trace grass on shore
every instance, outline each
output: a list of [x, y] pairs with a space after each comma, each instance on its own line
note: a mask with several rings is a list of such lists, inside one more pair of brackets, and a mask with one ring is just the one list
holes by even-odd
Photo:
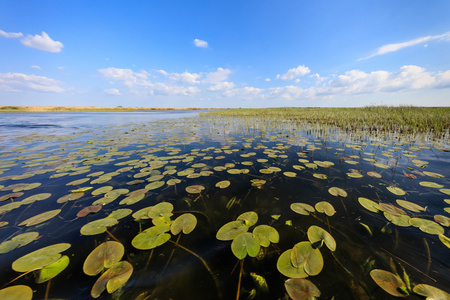
[[450, 107], [424, 107], [402, 106], [398, 107], [382, 106], [372, 106], [374, 107], [351, 108], [272, 108], [250, 109], [233, 109], [208, 112], [208, 115], [217, 116], [233, 116], [267, 118], [276, 118], [285, 120], [309, 122], [337, 126], [345, 130], [361, 130], [406, 133], [417, 133], [421, 132], [432, 133], [436, 135], [448, 134], [450, 126]]

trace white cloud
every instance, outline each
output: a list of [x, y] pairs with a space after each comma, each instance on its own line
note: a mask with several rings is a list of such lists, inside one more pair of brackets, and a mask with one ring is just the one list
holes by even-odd
[[[446, 33], [439, 35], [435, 35], [427, 36], [411, 40], [406, 42], [389, 44], [381, 46], [372, 54], [367, 57], [358, 59], [359, 61], [362, 60], [371, 58], [375, 56], [382, 55], [392, 52], [395, 52], [404, 48], [409, 47], [420, 44], [435, 40], [446, 40], [450, 41], [450, 32], [446, 32]], [[429, 45], [425, 45], [426, 48]]]
[[208, 46], [208, 42], [203, 40], [198, 39], [194, 39], [194, 45], [197, 47], [203, 48], [207, 48]]
[[265, 80], [266, 82], [270, 82], [272, 80], [270, 78], [266, 78]]
[[228, 69], [224, 69], [220, 67], [216, 69], [218, 70], [217, 71], [206, 73], [206, 78], [201, 82], [204, 83], [208, 83], [215, 84], [228, 79], [228, 77], [232, 72], [232, 71]]
[[170, 79], [185, 84], [197, 84], [201, 83], [196, 79], [198, 79], [201, 77], [201, 74], [184, 72], [185, 73], [175, 73], [169, 74]]
[[105, 93], [112, 95], [121, 95], [120, 91], [117, 89], [114, 88], [110, 89], [104, 90]]
[[12, 32], [6, 32], [2, 30], [0, 30], [0, 36], [2, 36], [6, 38], [19, 38], [23, 36], [24, 35], [20, 32], [16, 33]]
[[43, 92], [49, 92], [60, 93], [66, 90], [60, 87], [63, 82], [49, 78], [41, 76], [23, 74], [21, 73], [0, 73], [0, 90], [12, 92], [38, 91]]
[[235, 84], [231, 82], [223, 81], [224, 82], [220, 82], [214, 85], [209, 87], [208, 90], [213, 91], [224, 91], [233, 89], [235, 86]]
[[60, 52], [63, 47], [63, 45], [61, 42], [52, 40], [48, 35], [46, 32], [42, 32], [42, 36], [37, 34], [33, 36], [32, 35], [28, 35], [22, 39], [21, 38], [21, 43], [26, 46], [30, 48], [33, 48], [44, 51], [56, 53], [56, 52]]
[[41, 67], [36, 65], [29, 66], [32, 67], [30, 68], [41, 70]]
[[288, 70], [285, 74], [281, 75], [279, 74], [277, 75], [277, 79], [280, 79], [284, 81], [288, 81], [293, 80], [297, 78], [305, 75], [310, 73], [310, 69], [309, 68], [304, 66], [305, 65], [300, 65], [296, 68], [293, 68]]

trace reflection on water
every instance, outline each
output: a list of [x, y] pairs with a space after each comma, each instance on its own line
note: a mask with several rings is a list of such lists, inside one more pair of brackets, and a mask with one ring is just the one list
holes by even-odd
[[[241, 299], [288, 299], [284, 284], [287, 278], [276, 268], [280, 255], [300, 242], [308, 241], [308, 229], [314, 225], [325, 229], [336, 241], [336, 250], [332, 252], [322, 245], [323, 268], [318, 274], [307, 278], [320, 290], [323, 299], [395, 299], [377, 286], [368, 273], [378, 268], [397, 274], [404, 280], [409, 279], [411, 288], [423, 282], [449, 292], [450, 280], [448, 254], [450, 250], [442, 241], [440, 235], [448, 237], [450, 157], [448, 141], [397, 135], [370, 135], [365, 132], [343, 132], [336, 128], [267, 120], [198, 117], [182, 119], [198, 113], [86, 113], [36, 114], [28, 119], [29, 114], [7, 114], [18, 118], [8, 124], [2, 117], [0, 125], [21, 134], [0, 133], [0, 219], [4, 226], [0, 228], [0, 242], [7, 241], [24, 232], [37, 231], [40, 238], [20, 247], [11, 244], [0, 246], [0, 282], [7, 283], [21, 274], [11, 269], [12, 262], [33, 251], [57, 243], [70, 243], [71, 247], [62, 253], [70, 258], [69, 266], [52, 280], [49, 289], [50, 298], [89, 298], [91, 289], [99, 276], [88, 276], [83, 273], [83, 262], [95, 247], [108, 240], [118, 240], [125, 248], [124, 260], [133, 265], [133, 274], [123, 288], [114, 294], [122, 299], [133, 299], [146, 292], [150, 299], [235, 299], [240, 276]], [[270, 225], [279, 233], [280, 241], [263, 248], [255, 257], [246, 257], [241, 265], [231, 249], [232, 241], [217, 240], [216, 233], [221, 227], [249, 210], [259, 215], [256, 225]], [[191, 233], [176, 236], [169, 232], [170, 240], [152, 249], [144, 250], [133, 247], [132, 242], [138, 234], [161, 223], [168, 224], [187, 211], [196, 217], [197, 225]], [[80, 228], [91, 222], [105, 218], [118, 211], [132, 210], [106, 231], [92, 235], [80, 235]], [[173, 204], [173, 212], [156, 217], [137, 217], [134, 213], [162, 202]], [[36, 298], [45, 298], [47, 283], [36, 284], [30, 273], [13, 283], [30, 286], [34, 290]], [[22, 222], [40, 213], [61, 209], [56, 216], [36, 225], [18, 226]], [[85, 207], [102, 204], [100, 212], [81, 217], [76, 214]], [[312, 209], [309, 214], [298, 214], [291, 208], [293, 203], [308, 204]], [[13, 127], [22, 125], [33, 126], [46, 124], [57, 126], [46, 131]], [[384, 209], [369, 209], [361, 204], [361, 198], [367, 198]], [[325, 202], [332, 206], [336, 214], [321, 213], [318, 204]], [[70, 190], [93, 187], [75, 198]], [[343, 189], [346, 195], [332, 195], [331, 187]], [[423, 208], [415, 211], [399, 199]], [[409, 289], [409, 299], [423, 299]], [[50, 197], [42, 200], [36, 195], [50, 193]], [[434, 223], [422, 226], [416, 223], [424, 220]], [[222, 181], [229, 181], [229, 186], [217, 186]], [[110, 299], [105, 290], [99, 298]], [[422, 182], [433, 182], [434, 186], [424, 186]], [[105, 190], [120, 191], [114, 196]]]

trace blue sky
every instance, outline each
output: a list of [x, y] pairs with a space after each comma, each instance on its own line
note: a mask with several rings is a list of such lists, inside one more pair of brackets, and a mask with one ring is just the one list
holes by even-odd
[[450, 106], [450, 0], [348, 1], [293, 0], [274, 1], [262, 0], [194, 1], [112, 1], [47, 1], [1, 0], [0, 5], [0, 105], [120, 106], [171, 107], [283, 107], [391, 105]]

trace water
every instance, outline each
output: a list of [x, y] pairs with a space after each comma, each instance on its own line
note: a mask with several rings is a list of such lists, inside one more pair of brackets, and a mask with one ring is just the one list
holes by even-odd
[[[448, 199], [450, 161], [448, 141], [435, 141], [424, 138], [391, 135], [373, 136], [366, 133], [346, 133], [334, 128], [278, 122], [257, 122], [245, 119], [211, 119], [198, 116], [197, 112], [153, 112], [148, 113], [89, 113], [1, 114], [0, 153], [0, 197], [16, 192], [21, 193], [0, 202], [0, 222], [9, 222], [0, 228], [0, 242], [7, 241], [24, 232], [38, 232], [40, 237], [21, 247], [0, 245], [0, 282], [7, 283], [23, 274], [12, 269], [11, 263], [33, 251], [58, 243], [70, 243], [71, 247], [61, 253], [70, 259], [69, 266], [49, 282], [36, 284], [34, 271], [6, 285], [26, 285], [32, 287], [36, 299], [44, 299], [48, 287], [48, 298], [90, 299], [91, 290], [100, 275], [90, 276], [83, 273], [84, 260], [97, 246], [108, 240], [117, 240], [124, 246], [123, 260], [133, 265], [133, 273], [123, 288], [110, 295], [106, 290], [98, 298], [134, 299], [144, 292], [151, 299], [235, 299], [240, 279], [240, 299], [288, 299], [285, 286], [286, 276], [276, 267], [280, 255], [300, 242], [308, 242], [308, 228], [319, 225], [336, 239], [336, 251], [331, 251], [324, 245], [319, 249], [323, 259], [323, 267], [317, 275], [307, 277], [321, 292], [321, 299], [385, 299], [394, 298], [377, 286], [370, 276], [370, 270], [380, 269], [395, 273], [405, 280], [404, 271], [409, 277], [412, 287], [423, 282], [449, 292], [450, 280], [448, 255], [449, 251], [436, 233], [410, 225], [400, 226], [389, 222], [384, 211], [372, 212], [359, 203], [360, 196], [381, 204], [391, 204], [402, 211], [400, 215], [432, 221], [441, 228], [444, 236], [450, 236], [445, 220], [450, 216]], [[251, 233], [257, 225], [269, 225], [279, 233], [279, 241], [262, 248], [256, 257], [245, 256], [242, 266], [232, 250], [232, 242], [216, 239], [217, 230], [250, 210], [258, 215], [257, 223], [244, 228]], [[135, 239], [144, 230], [159, 224], [167, 224], [186, 213], [194, 215], [197, 223], [192, 233], [177, 235], [168, 232], [170, 240], [144, 250], [136, 248]], [[80, 234], [80, 229], [94, 221], [105, 218], [118, 210], [127, 214], [107, 230], [93, 235]], [[152, 220], [131, 214], [163, 202], [172, 204], [173, 212]], [[145, 189], [145, 196], [139, 200], [120, 193], [115, 200], [96, 190], [109, 186], [112, 190], [127, 189], [127, 193]], [[18, 224], [38, 214], [59, 209], [57, 215], [42, 223], [28, 226]], [[291, 208], [292, 203], [309, 204], [315, 211], [309, 215], [296, 214]], [[98, 213], [77, 218], [77, 213], [84, 208], [99, 203], [103, 206]], [[426, 210], [414, 212], [398, 205], [397, 199], [407, 200]], [[64, 199], [74, 189], [93, 187], [79, 198], [71, 200]], [[325, 201], [335, 209], [334, 215], [319, 212], [316, 205]], [[328, 190], [332, 187], [342, 188], [348, 196], [332, 196]], [[395, 195], [386, 188], [394, 186], [401, 188], [405, 195]], [[39, 201], [30, 196], [49, 193], [49, 197]], [[419, 184], [426, 181], [441, 185], [437, 187], [427, 187]], [[229, 180], [229, 187], [219, 188], [216, 183]], [[410, 290], [408, 299], [423, 299]], [[438, 225], [435, 215], [444, 216], [442, 224]], [[382, 178], [371, 177], [368, 172], [377, 172]], [[199, 194], [191, 187], [200, 186], [204, 188]], [[348, 173], [361, 174], [362, 178], [352, 178]], [[330, 162], [327, 167], [320, 162]]]

